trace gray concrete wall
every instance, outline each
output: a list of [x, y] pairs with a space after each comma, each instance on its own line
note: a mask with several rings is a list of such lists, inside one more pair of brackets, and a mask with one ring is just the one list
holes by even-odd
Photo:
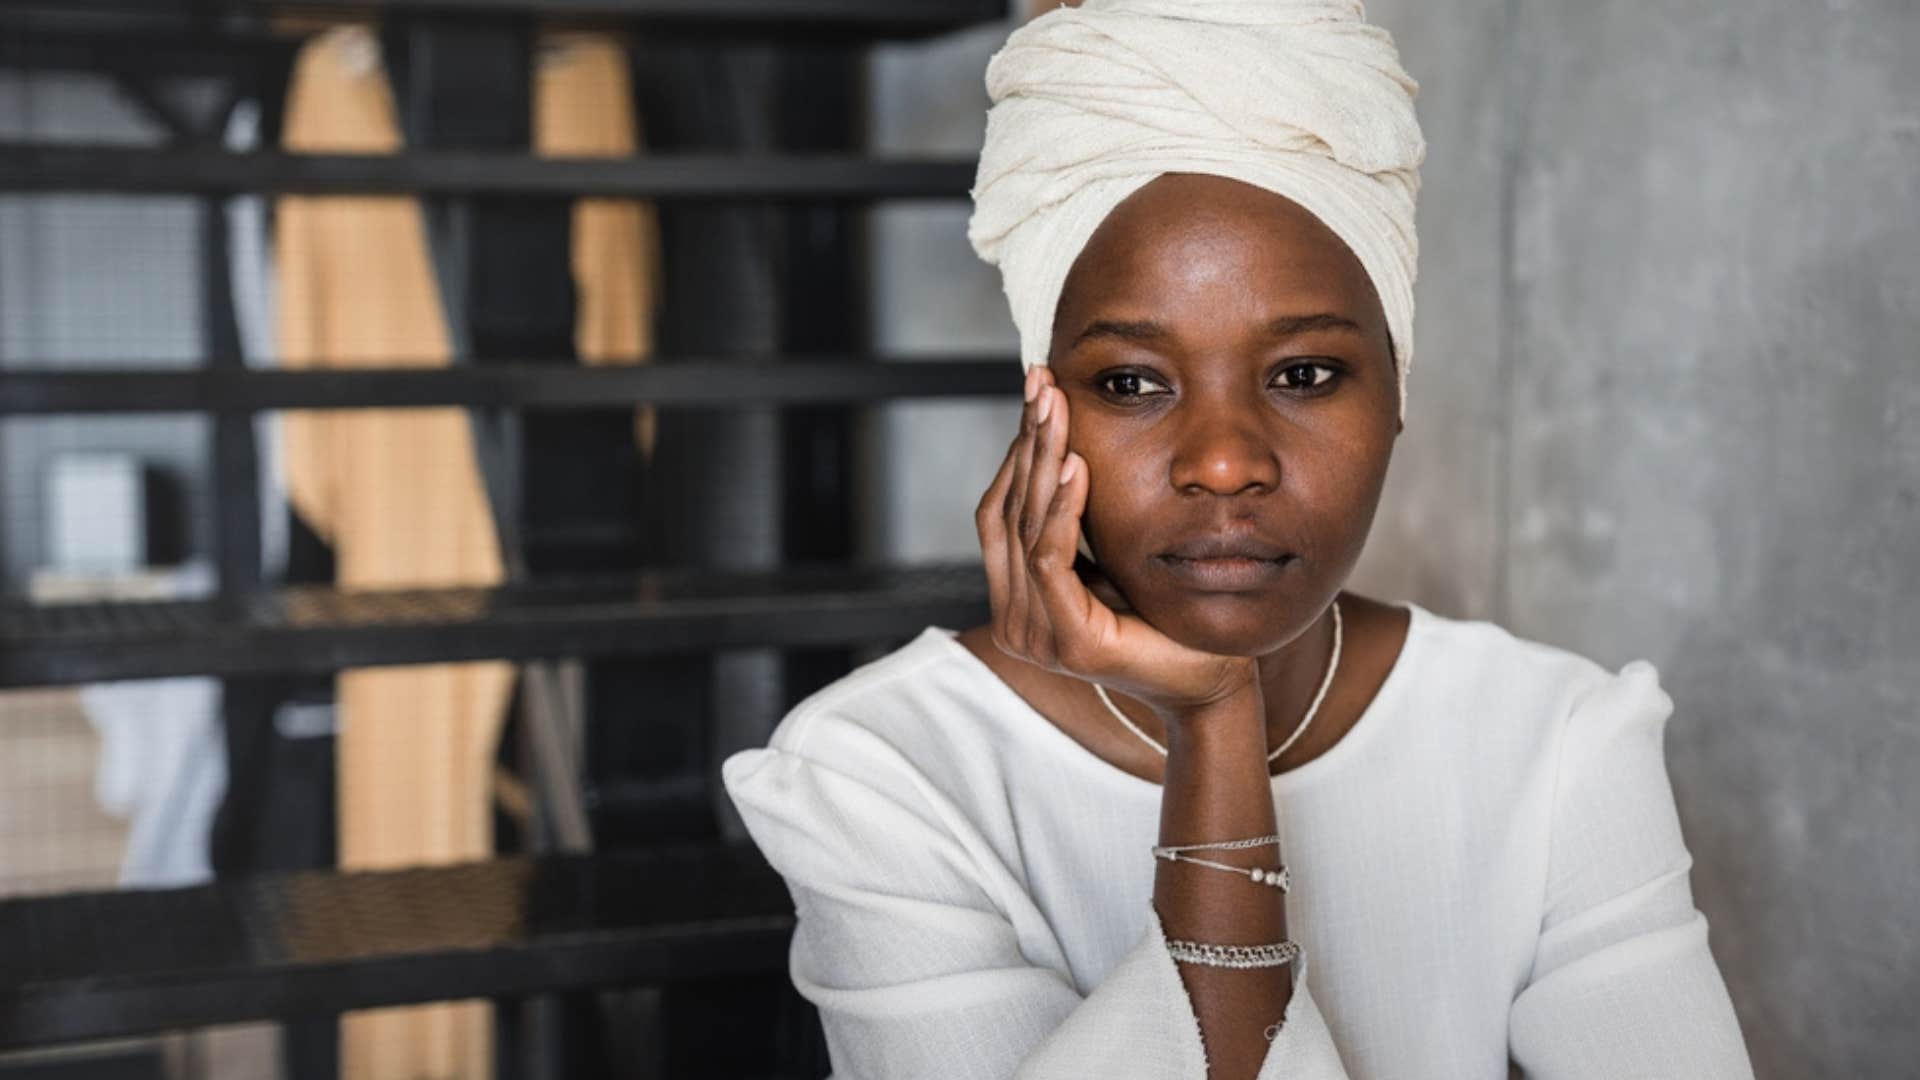
[[[1920, 496], [1920, 63], [1920, 9], [1910, 0], [1519, 4], [1510, 0], [1374, 0], [1369, 13], [1392, 31], [1423, 91], [1419, 107], [1431, 145], [1421, 208], [1420, 354], [1391, 481], [1356, 588], [1458, 616], [1483, 617], [1615, 667], [1639, 656], [1656, 662], [1678, 706], [1668, 734], [1669, 765], [1695, 862], [1694, 885], [1762, 1078], [1911, 1075], [1920, 1052]], [[876, 424], [875, 551], [923, 558], [977, 553], [969, 513], [1012, 433], [1012, 409], [948, 404], [895, 411]], [[875, 218], [877, 338], [888, 347], [956, 350], [1014, 343], [993, 272], [968, 262], [962, 210], [886, 210]], [[883, 53], [875, 62], [875, 144], [885, 149], [976, 151], [983, 120], [979, 73], [1002, 35], [986, 32]]]

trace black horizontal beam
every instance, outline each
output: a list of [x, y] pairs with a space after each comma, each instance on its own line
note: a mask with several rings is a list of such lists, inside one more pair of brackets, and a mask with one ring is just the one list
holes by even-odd
[[793, 922], [791, 900], [779, 878], [751, 848], [707, 845], [583, 857], [517, 858], [436, 868], [363, 873], [295, 872], [183, 889], [87, 893], [0, 902], [0, 1049], [403, 1004], [782, 971]]
[[637, 366], [589, 368], [575, 362], [430, 368], [282, 370], [189, 369], [0, 369], [0, 415], [23, 414], [226, 411], [450, 406], [586, 409], [645, 403], [671, 407], [727, 408], [744, 406], [875, 402], [889, 399], [1008, 395], [1018, 390], [1019, 365], [1011, 359], [883, 360], [834, 359], [734, 361], [721, 358], [678, 357]]
[[144, 24], [134, 28], [94, 29], [81, 30], [68, 27], [17, 26], [0, 23], [0, 69], [98, 72], [163, 77], [249, 76], [289, 64], [302, 39], [253, 30], [227, 28], [196, 31], [173, 25]]
[[971, 188], [975, 165], [965, 161], [882, 159], [852, 155], [662, 155], [624, 159], [542, 158], [519, 154], [414, 150], [403, 154], [362, 156], [261, 152], [235, 153], [199, 146], [143, 147], [0, 142], [0, 191], [111, 194], [229, 194], [234, 193], [508, 195], [564, 197], [621, 197], [693, 200], [860, 200], [965, 197]]
[[840, 646], [909, 638], [929, 625], [964, 626], [984, 621], [989, 612], [983, 571], [977, 563], [911, 567], [793, 565], [772, 571], [651, 570], [644, 573], [534, 581], [487, 588], [357, 591], [297, 586], [223, 600], [0, 605], [0, 687], [45, 686], [168, 676], [330, 672], [355, 667], [568, 656], [694, 652], [719, 648]]
[[934, 34], [1007, 17], [1008, 0], [0, 0], [0, 10], [71, 12], [122, 12], [141, 15], [195, 16], [237, 13], [271, 14], [288, 11], [354, 17], [367, 15], [504, 16], [529, 15], [545, 19], [633, 24], [653, 29], [700, 28], [756, 30], [763, 28], [837, 28], [877, 36]]

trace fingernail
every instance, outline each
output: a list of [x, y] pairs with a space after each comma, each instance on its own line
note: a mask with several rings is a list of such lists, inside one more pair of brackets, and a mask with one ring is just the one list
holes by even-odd
[[1039, 402], [1037, 412], [1037, 423], [1046, 423], [1051, 411], [1054, 395], [1049, 389], [1043, 389], [1039, 395]]
[[1059, 484], [1065, 485], [1071, 482], [1077, 474], [1078, 468], [1078, 457], [1069, 453], [1062, 467], [1059, 477]]
[[1029, 367], [1026, 373], [1024, 387], [1024, 400], [1030, 403], [1034, 400], [1037, 390], [1037, 367]]

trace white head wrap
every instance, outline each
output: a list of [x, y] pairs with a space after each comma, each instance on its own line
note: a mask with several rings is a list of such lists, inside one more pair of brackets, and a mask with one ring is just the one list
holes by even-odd
[[1204, 173], [1231, 178], [1278, 193], [1313, 213], [1353, 250], [1378, 292], [1394, 343], [1402, 412], [1412, 351], [1413, 286], [1417, 255], [1413, 216], [1425, 146], [1412, 105], [1418, 86], [1403, 70], [1388, 32], [1366, 23], [1360, 0], [1087, 0], [1082, 7], [1053, 10], [1014, 32], [986, 69], [991, 108], [975, 185], [969, 239], [980, 257], [999, 267], [1021, 341], [1023, 368], [1046, 363], [1055, 313], [1066, 274], [1097, 226], [1128, 195], [1163, 173]]

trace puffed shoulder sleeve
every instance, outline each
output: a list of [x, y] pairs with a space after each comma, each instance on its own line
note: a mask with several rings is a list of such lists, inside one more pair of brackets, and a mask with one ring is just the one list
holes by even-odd
[[1635, 660], [1578, 698], [1562, 730], [1549, 836], [1548, 873], [1543, 920], [1529, 982], [1512, 1003], [1509, 1030], [1511, 1056], [1530, 1080], [1575, 1080], [1682, 1076], [1704, 1080], [1750, 1080], [1753, 1073], [1724, 981], [1708, 949], [1707, 921], [1693, 904], [1689, 880], [1692, 858], [1684, 842], [1664, 758], [1663, 733], [1673, 705], [1651, 664]]
[[[723, 781], [758, 847], [787, 882], [798, 915], [789, 964], [796, 989], [818, 1008], [837, 1080], [1045, 1080], [1097, 1076], [1114, 1080], [1205, 1080], [1206, 1064], [1198, 1024], [1155, 917], [1140, 942], [1089, 995], [1077, 991], [1045, 930], [1024, 925], [1003, 899], [1020, 885], [949, 801], [880, 739], [864, 732], [835, 732], [831, 766], [807, 754], [802, 739], [732, 755], [723, 766]], [[1261, 1077], [1336, 1080], [1345, 1073], [1296, 1063], [1336, 1061], [1322, 1021], [1298, 978], [1296, 999]]]

